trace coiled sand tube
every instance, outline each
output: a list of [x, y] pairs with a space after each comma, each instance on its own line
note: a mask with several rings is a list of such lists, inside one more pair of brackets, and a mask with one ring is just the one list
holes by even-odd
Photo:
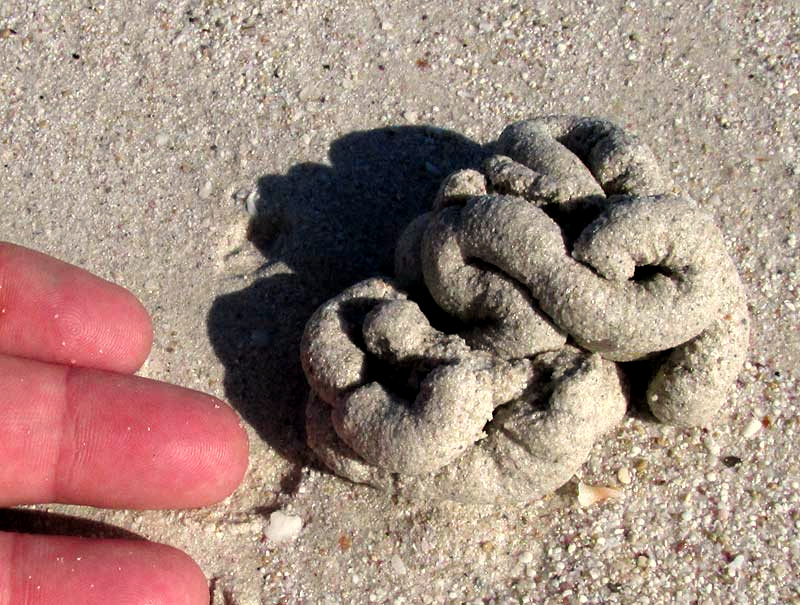
[[742, 285], [737, 275], [735, 280], [725, 289], [728, 294], [717, 319], [697, 337], [675, 349], [659, 367], [648, 387], [646, 398], [650, 409], [657, 418], [665, 423], [680, 426], [700, 426], [708, 423], [726, 400], [744, 363], [749, 341], [749, 317]]
[[[410, 363], [431, 370], [424, 376], [413, 399], [392, 391], [387, 385], [364, 376], [363, 386], [350, 385], [335, 397], [338, 405], [331, 407], [312, 394], [307, 409], [308, 442], [328, 467], [349, 479], [387, 489], [391, 484], [410, 496], [419, 495], [473, 502], [523, 502], [536, 498], [567, 481], [584, 460], [595, 440], [619, 422], [627, 406], [615, 365], [599, 357], [568, 347], [530, 359], [508, 362], [487, 353], [470, 349], [460, 338], [443, 334], [430, 327], [413, 302], [391, 298], [375, 302], [362, 324], [366, 354], [382, 358], [400, 371]], [[312, 330], [310, 338], [344, 338], [347, 324], [343, 324], [342, 334]]]
[[[502, 134], [481, 172], [462, 169], [444, 180], [429, 212], [412, 222], [397, 242], [395, 280], [377, 278], [356, 284], [319, 308], [308, 322], [301, 346], [302, 363], [312, 390], [306, 411], [308, 443], [327, 467], [350, 480], [413, 496], [476, 502], [527, 502], [563, 485], [586, 458], [594, 442], [622, 419], [626, 405], [626, 388], [616, 361], [645, 360], [655, 368], [645, 395], [652, 412], [664, 422], [684, 426], [706, 424], [722, 404], [743, 363], [748, 341], [748, 318], [742, 285], [713, 219], [690, 200], [673, 195], [649, 148], [634, 136], [605, 120], [567, 116], [547, 116], [512, 124]], [[437, 331], [400, 286], [421, 297], [427, 310], [432, 301], [468, 326], [455, 335]]]
[[[552, 201], [566, 204], [587, 196], [624, 194], [631, 195], [655, 195], [665, 193], [671, 188], [668, 179], [664, 177], [650, 148], [636, 137], [609, 121], [597, 118], [566, 115], [551, 115], [517, 122], [507, 127], [501, 134], [496, 145], [498, 152], [525, 166], [537, 175], [547, 175], [547, 185], [541, 188], [542, 194]], [[501, 180], [497, 176], [489, 175], [499, 189]], [[534, 196], [539, 195], [536, 188], [526, 193]], [[524, 191], [507, 191], [522, 196]]]
[[338, 398], [349, 389], [363, 384], [367, 370], [367, 353], [360, 344], [362, 319], [379, 301], [389, 299], [404, 299], [405, 295], [390, 279], [375, 278], [355, 284], [319, 307], [307, 322], [301, 341], [301, 364], [311, 389], [324, 401], [333, 406], [337, 404]]
[[451, 500], [475, 503], [520, 503], [537, 499], [563, 485], [585, 461], [594, 443], [622, 420], [626, 409], [625, 393], [616, 364], [568, 346], [559, 351], [543, 353], [533, 358], [533, 376], [526, 395], [495, 411], [495, 417], [486, 429], [488, 436], [437, 473], [419, 477], [399, 476], [400, 490], [413, 497]]
[[[464, 266], [480, 260], [525, 285], [542, 310], [562, 329], [588, 350], [601, 353], [605, 358], [620, 361], [638, 359], [650, 353], [670, 349], [698, 335], [720, 312], [724, 282], [718, 268], [725, 254], [721, 236], [708, 215], [696, 210], [691, 203], [675, 198], [629, 198], [616, 205], [583, 233], [590, 233], [576, 245], [575, 257], [591, 261], [593, 267], [580, 262], [568, 254], [558, 225], [541, 210], [518, 198], [506, 196], [484, 196], [472, 198], [462, 210], [448, 208], [426, 232], [423, 247], [423, 265], [437, 266], [438, 272], [424, 272], [431, 295], [446, 309], [454, 308], [449, 282], [442, 278], [464, 272]], [[439, 234], [450, 227], [458, 232], [460, 255], [446, 254], [449, 265], [440, 260]], [[659, 269], [643, 281], [632, 280], [636, 266], [652, 266]], [[607, 231], [615, 234], [606, 238]]]

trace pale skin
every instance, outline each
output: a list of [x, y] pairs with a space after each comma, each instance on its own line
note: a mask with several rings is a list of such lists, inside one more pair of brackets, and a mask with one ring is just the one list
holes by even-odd
[[[68, 264], [12, 244], [0, 243], [0, 507], [53, 502], [129, 509], [202, 507], [223, 499], [235, 489], [247, 469], [248, 439], [235, 413], [226, 404], [206, 394], [134, 376], [151, 349], [152, 331], [149, 315], [130, 292]], [[0, 605], [41, 604], [208, 605], [209, 593], [206, 577], [191, 557], [174, 548], [141, 540], [120, 540], [46, 536], [0, 532]]]

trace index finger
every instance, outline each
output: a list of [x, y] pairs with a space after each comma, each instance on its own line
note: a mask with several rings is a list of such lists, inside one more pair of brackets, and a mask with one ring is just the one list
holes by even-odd
[[126, 373], [136, 371], [146, 358], [152, 343], [152, 329], [148, 313], [130, 292], [83, 270], [43, 254], [13, 244], [0, 242], [0, 353], [30, 358], [52, 363], [75, 365]]

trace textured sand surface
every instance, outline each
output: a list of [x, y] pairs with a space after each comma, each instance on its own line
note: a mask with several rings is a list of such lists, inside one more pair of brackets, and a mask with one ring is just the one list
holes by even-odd
[[[137, 535], [175, 545], [194, 556], [211, 580], [213, 603], [799, 603], [800, 530], [798, 249], [800, 14], [794, 2], [457, 2], [168, 2], [106, 3], [5, 0], [0, 6], [0, 232], [5, 239], [44, 251], [124, 285], [140, 297], [154, 317], [155, 346], [141, 374], [209, 392], [230, 401], [243, 417], [251, 434], [251, 468], [241, 488], [223, 504], [203, 510], [141, 513], [56, 506], [0, 512], [0, 527], [94, 535]], [[713, 424], [703, 429], [669, 429], [635, 413], [598, 445], [575, 480], [544, 501], [507, 509], [391, 500], [381, 493], [345, 483], [315, 467], [303, 442], [302, 407], [308, 393], [297, 353], [303, 325], [317, 305], [358, 279], [391, 271], [393, 242], [406, 222], [428, 206], [443, 175], [476, 162], [507, 123], [549, 112], [604, 116], [632, 130], [648, 143], [679, 194], [691, 196], [716, 217], [745, 284], [753, 323], [749, 356], [734, 395]], [[300, 517], [304, 526], [295, 541], [276, 542], [265, 536], [272, 511]], [[620, 487], [623, 496], [582, 508], [577, 502], [577, 483]], [[248, 238], [248, 198], [264, 217], [258, 238]]]

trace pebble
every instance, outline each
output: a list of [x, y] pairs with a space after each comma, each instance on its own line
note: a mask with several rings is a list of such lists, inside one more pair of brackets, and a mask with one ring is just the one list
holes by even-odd
[[704, 440], [704, 445], [707, 451], [713, 456], [718, 456], [720, 453], [720, 445], [712, 438], [710, 437]]
[[403, 560], [396, 554], [391, 557], [390, 562], [392, 568], [394, 572], [398, 575], [404, 575], [408, 572]]
[[206, 200], [210, 198], [213, 191], [213, 183], [208, 179], [201, 187], [198, 192], [200, 199]]
[[243, 204], [246, 200], [248, 196], [251, 192], [251, 189], [247, 187], [240, 187], [240, 188], [232, 190], [231, 197], [237, 202]]
[[754, 437], [760, 430], [762, 426], [761, 421], [753, 417], [744, 428], [742, 434], [745, 438], [750, 439]]
[[727, 568], [727, 572], [730, 577], [734, 577], [741, 569], [745, 562], [745, 557], [741, 554], [739, 554], [729, 563]]
[[299, 100], [303, 102], [313, 100], [318, 100], [321, 95], [319, 93], [313, 86], [307, 86], [300, 90], [298, 96]]
[[531, 563], [533, 560], [533, 553], [530, 551], [525, 551], [521, 553], [519, 558], [519, 562], [526, 565]]
[[632, 481], [632, 477], [631, 473], [629, 469], [625, 467], [621, 467], [617, 473], [617, 477], [620, 483], [624, 485], [629, 485]]

